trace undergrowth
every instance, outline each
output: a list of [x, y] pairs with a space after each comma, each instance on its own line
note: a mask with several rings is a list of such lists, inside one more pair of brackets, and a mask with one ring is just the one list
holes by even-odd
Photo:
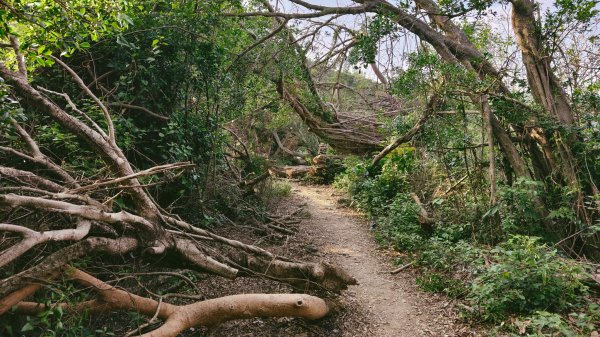
[[[459, 311], [465, 322], [486, 326], [491, 336], [588, 336], [599, 327], [598, 291], [589, 289], [593, 285], [586, 265], [568, 258], [553, 245], [553, 237], [543, 232], [541, 219], [533, 210], [532, 197], [541, 193], [539, 185], [523, 179], [514, 182], [511, 186], [501, 186], [499, 193], [500, 203], [491, 209], [485, 193], [464, 193], [458, 189], [450, 193], [441, 193], [423, 177], [436, 175], [436, 167], [418, 165], [413, 147], [401, 147], [386, 157], [378, 167], [371, 168], [368, 162], [355, 158], [347, 159], [345, 172], [337, 176], [333, 186], [347, 191], [351, 197], [350, 205], [369, 217], [377, 239], [381, 245], [394, 248], [404, 254], [399, 264], [413, 263], [417, 268], [416, 284], [425, 291], [445, 294], [461, 303]], [[436, 221], [433, 231], [425, 231], [419, 223], [419, 207], [411, 196], [412, 191], [420, 196], [431, 215]], [[497, 213], [501, 215], [499, 225], [490, 219]], [[485, 183], [484, 178], [475, 176], [471, 180]]]

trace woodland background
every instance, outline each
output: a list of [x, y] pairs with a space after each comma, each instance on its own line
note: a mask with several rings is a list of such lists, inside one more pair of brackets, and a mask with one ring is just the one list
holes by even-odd
[[[270, 233], [286, 233], [286, 217], [269, 214], [268, 200], [289, 194], [289, 186], [270, 175], [295, 175], [297, 169], [310, 183], [332, 184], [350, 193], [347, 202], [370, 218], [380, 244], [404, 253], [397, 264], [417, 267], [419, 287], [455, 298], [464, 320], [499, 335], [590, 336], [600, 321], [598, 301], [600, 245], [600, 55], [598, 2], [587, 0], [562, 0], [541, 4], [531, 0], [301, 1], [0, 1], [0, 279], [0, 334], [100, 335], [81, 312], [111, 309], [138, 311], [153, 323], [125, 327], [134, 334], [141, 325], [150, 336], [173, 336], [194, 326], [215, 327], [224, 320], [259, 315], [322, 317], [332, 308], [326, 300], [355, 282], [345, 271], [326, 263], [297, 261], [227, 235], [249, 224]], [[197, 296], [194, 280], [207, 274], [228, 278], [254, 277], [292, 284], [300, 294], [222, 297], [211, 302]], [[159, 272], [181, 282], [177, 306], [161, 302]], [[125, 274], [137, 280], [119, 289], [109, 284]], [[242, 304], [225, 318], [218, 311], [230, 303]]]

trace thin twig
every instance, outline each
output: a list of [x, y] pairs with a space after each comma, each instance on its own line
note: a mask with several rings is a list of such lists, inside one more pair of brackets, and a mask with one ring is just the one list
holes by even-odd
[[410, 267], [414, 264], [414, 261], [397, 268], [389, 273], [393, 275], [396, 274], [397, 274], [402, 271]]
[[54, 56], [51, 56], [52, 59], [60, 65], [70, 74], [73, 79], [86, 94], [99, 106], [103, 113], [108, 127], [108, 138], [112, 145], [116, 146], [115, 134], [113, 122], [108, 110], [104, 104], [100, 100], [86, 85], [76, 72], [60, 59]]

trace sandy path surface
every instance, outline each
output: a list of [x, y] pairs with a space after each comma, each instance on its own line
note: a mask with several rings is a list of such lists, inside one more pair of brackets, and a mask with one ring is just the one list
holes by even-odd
[[337, 204], [340, 193], [329, 187], [315, 186], [304, 186], [293, 182], [292, 197], [293, 203], [303, 203], [311, 216], [302, 223], [302, 227], [308, 234], [319, 255], [341, 266], [359, 281], [359, 285], [351, 287], [344, 295], [351, 301], [358, 302], [366, 311], [371, 324], [365, 332], [369, 336], [454, 336], [452, 319], [448, 317], [448, 300], [420, 292], [414, 284], [414, 278], [408, 274], [391, 275], [390, 271], [394, 268], [389, 259], [384, 257], [374, 240], [373, 235], [364, 219], [351, 210]]

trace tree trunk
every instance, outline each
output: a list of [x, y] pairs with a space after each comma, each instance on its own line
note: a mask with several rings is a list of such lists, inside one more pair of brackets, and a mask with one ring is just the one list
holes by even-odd
[[378, 151], [382, 148], [382, 142], [381, 135], [371, 128], [364, 131], [360, 130], [366, 128], [355, 125], [346, 126], [338, 122], [331, 123], [319, 117], [320, 116], [307, 108], [300, 97], [287, 87], [289, 87], [282, 78], [277, 84], [277, 90], [283, 100], [288, 103], [291, 107], [304, 122], [307, 127], [316, 135], [335, 149], [343, 153], [367, 154]]
[[[294, 91], [294, 86], [289, 80], [282, 77], [274, 81], [276, 85], [276, 89], [282, 99], [291, 106], [291, 107], [304, 122], [311, 132], [335, 149], [343, 153], [366, 154], [381, 150], [383, 139], [377, 130], [368, 125], [353, 125], [343, 124], [327, 109], [318, 92], [306, 59], [305, 53], [295, 40], [291, 31], [284, 27], [283, 32], [290, 47], [295, 51], [301, 74], [300, 81], [304, 82], [310, 96], [314, 103], [310, 105], [312, 109], [308, 108], [306, 102]], [[271, 12], [276, 12], [267, 0], [262, 0], [261, 3]], [[283, 18], [274, 18], [278, 25], [286, 24]]]
[[574, 124], [574, 119], [567, 95], [552, 69], [551, 64], [552, 60], [546, 52], [540, 35], [541, 29], [541, 25], [535, 18], [534, 12], [537, 6], [535, 2], [531, 0], [513, 0], [512, 23], [516, 38], [522, 53], [522, 58], [526, 69], [528, 81], [531, 89], [532, 94], [537, 102], [544, 107], [544, 109], [558, 121], [565, 126], [570, 126]]

